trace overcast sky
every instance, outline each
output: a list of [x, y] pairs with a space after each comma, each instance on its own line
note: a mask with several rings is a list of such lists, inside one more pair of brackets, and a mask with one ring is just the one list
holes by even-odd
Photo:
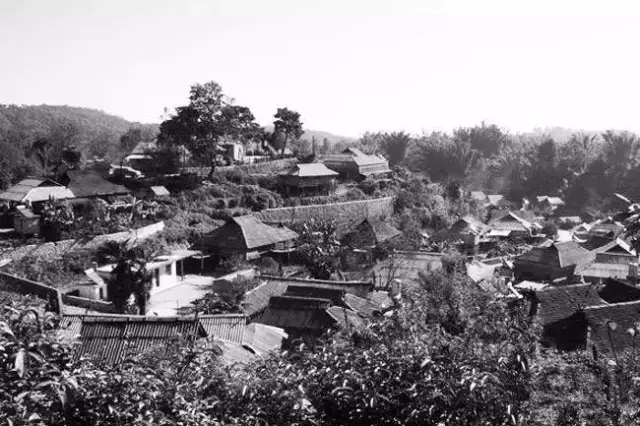
[[306, 127], [355, 137], [367, 130], [444, 130], [486, 121], [524, 132], [535, 127], [560, 126], [590, 130], [612, 128], [640, 131], [640, 117], [637, 103], [640, 98], [640, 3], [636, 0], [441, 0], [99, 0], [0, 0], [0, 103], [31, 104], [63, 104], [96, 108], [136, 121], [159, 122], [164, 109], [186, 104], [190, 84], [215, 80], [239, 104], [249, 106], [262, 125], [270, 123], [277, 108], [285, 106], [300, 112]]

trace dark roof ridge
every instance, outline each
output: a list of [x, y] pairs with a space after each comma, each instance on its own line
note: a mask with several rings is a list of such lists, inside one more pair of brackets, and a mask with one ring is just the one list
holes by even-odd
[[340, 281], [328, 280], [312, 279], [308, 279], [292, 277], [283, 277], [268, 275], [261, 275], [260, 279], [283, 281], [301, 283], [307, 283], [311, 284], [315, 283], [320, 284], [343, 285], [371, 285], [373, 282], [365, 281]]
[[612, 308], [620, 306], [629, 306], [636, 305], [634, 304], [640, 305], [640, 300], [635, 300], [631, 301], [614, 303], [609, 303], [605, 301], [605, 304], [585, 307], [584, 310], [595, 310], [595, 308], [601, 308], [599, 309], [608, 308]]

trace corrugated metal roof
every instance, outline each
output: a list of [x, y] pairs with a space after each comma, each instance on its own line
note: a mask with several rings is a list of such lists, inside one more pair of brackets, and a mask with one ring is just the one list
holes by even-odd
[[169, 341], [184, 337], [207, 337], [206, 331], [197, 319], [188, 317], [119, 317], [102, 318], [83, 317], [80, 333], [81, 337], [81, 344], [77, 353], [77, 357], [88, 357], [111, 364], [121, 361], [127, 356], [141, 353], [153, 347], [165, 345]]

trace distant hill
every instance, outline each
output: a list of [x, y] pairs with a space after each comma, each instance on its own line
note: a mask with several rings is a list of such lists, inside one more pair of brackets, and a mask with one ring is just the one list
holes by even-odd
[[65, 144], [73, 143], [80, 149], [85, 157], [98, 156], [114, 157], [118, 154], [120, 136], [132, 127], [138, 127], [152, 134], [157, 133], [158, 124], [144, 124], [127, 121], [123, 118], [94, 109], [68, 106], [40, 105], [0, 105], [0, 141], [11, 141], [13, 145], [17, 144], [22, 148], [30, 146], [36, 138], [43, 137], [69, 139], [64, 141]]
[[[315, 130], [305, 129], [302, 138], [310, 141], [315, 136], [319, 143], [322, 143], [325, 137], [332, 146], [340, 142], [353, 143], [358, 139], [356, 138], [338, 135], [328, 132]], [[273, 131], [273, 125], [269, 125], [264, 128], [269, 131]]]

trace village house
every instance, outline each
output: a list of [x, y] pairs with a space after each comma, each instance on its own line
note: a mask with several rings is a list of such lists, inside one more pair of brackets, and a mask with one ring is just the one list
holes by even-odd
[[342, 245], [355, 248], [370, 249], [385, 242], [390, 241], [403, 233], [394, 227], [385, 220], [375, 220], [365, 219], [352, 230], [345, 235], [342, 239]]
[[359, 181], [371, 176], [384, 176], [390, 173], [388, 160], [381, 156], [377, 155], [368, 155], [356, 148], [347, 148], [342, 153], [330, 155], [325, 158], [323, 162], [325, 166], [334, 171], [338, 172], [340, 177], [344, 179]]
[[544, 213], [551, 214], [557, 209], [565, 204], [563, 200], [559, 197], [555, 197], [543, 195], [544, 196], [537, 196], [535, 199], [535, 208]]
[[152, 186], [148, 187], [144, 187], [134, 191], [134, 195], [138, 198], [150, 200], [157, 199], [163, 199], [170, 196], [170, 193], [166, 187], [162, 186]]
[[637, 276], [637, 272], [638, 257], [634, 249], [632, 249], [628, 243], [619, 238], [593, 250], [595, 254], [595, 259], [591, 262], [583, 264], [575, 270], [575, 275], [580, 276], [587, 282], [600, 283], [604, 282], [608, 278], [620, 278], [625, 279], [630, 276]]
[[41, 210], [43, 204], [51, 199], [60, 200], [75, 198], [76, 196], [70, 189], [50, 179], [42, 178], [27, 178], [12, 186], [0, 194], [0, 201], [4, 201], [8, 203], [12, 206], [19, 205], [27, 205], [37, 213]]
[[265, 254], [276, 251], [280, 253], [291, 253], [295, 248], [295, 244], [298, 234], [284, 226], [270, 226], [261, 222], [254, 216], [248, 216], [230, 217], [224, 225], [216, 229], [202, 238], [198, 246], [204, 253], [213, 255], [219, 258], [226, 258], [236, 255], [242, 256], [247, 260], [256, 259]]
[[[169, 254], [156, 257], [152, 261], [145, 263], [145, 268], [150, 274], [152, 279], [150, 292], [153, 293], [167, 289], [178, 284], [184, 279], [185, 273], [184, 261], [200, 252], [189, 250], [175, 250]], [[93, 284], [84, 289], [79, 289], [80, 296], [90, 298], [108, 299], [107, 288], [105, 282], [109, 280], [112, 272], [116, 265], [113, 264], [96, 267], [85, 272]]]
[[489, 238], [526, 238], [536, 235], [542, 228], [539, 224], [534, 214], [529, 211], [518, 210], [514, 211], [509, 211], [495, 212], [493, 218], [488, 225], [489, 230], [485, 235]]
[[544, 246], [534, 247], [529, 251], [517, 257], [514, 263], [514, 274], [516, 281], [526, 280], [544, 282], [555, 281], [561, 279], [567, 279], [574, 275], [574, 271], [591, 262], [595, 259], [595, 254], [579, 246], [576, 242], [570, 241], [571, 242], [554, 243]]
[[516, 203], [509, 201], [504, 195], [498, 194], [490, 194], [486, 196], [487, 200], [486, 207], [490, 207], [495, 208], [500, 210], [505, 209], [516, 208]]
[[466, 247], [474, 247], [480, 244], [482, 235], [488, 231], [488, 227], [484, 223], [472, 216], [466, 215], [454, 223], [449, 230], [449, 236], [460, 239]]
[[123, 165], [127, 166], [144, 173], [155, 171], [156, 165], [152, 154], [158, 150], [157, 141], [140, 141], [134, 148], [123, 160]]
[[323, 163], [310, 163], [308, 164], [297, 164], [284, 174], [279, 175], [281, 181], [287, 196], [292, 195], [298, 195], [307, 193], [320, 194], [327, 194], [331, 192], [336, 184], [335, 180], [339, 173], [327, 168]]
[[21, 235], [28, 236], [35, 235], [40, 233], [40, 216], [33, 213], [31, 209], [26, 206], [17, 206], [13, 213], [13, 220], [15, 232]]
[[70, 202], [74, 205], [84, 204], [93, 199], [102, 199], [106, 201], [112, 201], [119, 197], [129, 196], [130, 191], [124, 186], [112, 183], [103, 178], [100, 174], [94, 171], [86, 170], [81, 171], [67, 171], [69, 181], [67, 187], [74, 196]]
[[100, 363], [111, 365], [117, 364], [132, 355], [137, 355], [150, 350], [167, 350], [173, 345], [179, 345], [183, 342], [195, 341], [208, 347], [214, 345], [222, 349], [222, 364], [231, 364], [249, 362], [281, 348], [283, 339], [287, 338], [286, 332], [281, 328], [259, 324], [247, 324], [246, 317], [240, 314], [165, 317], [128, 315], [66, 315], [62, 317], [59, 334], [61, 339], [72, 342], [79, 339], [75, 354], [76, 358], [90, 357]]
[[356, 312], [344, 307], [333, 306], [330, 300], [306, 297], [286, 296], [275, 296], [270, 298], [267, 308], [255, 318], [255, 322], [282, 328], [292, 338], [317, 337], [332, 329], [362, 325], [365, 321]]
[[268, 306], [270, 298], [278, 296], [282, 296], [288, 293], [293, 296], [304, 297], [328, 298], [336, 303], [346, 294], [351, 294], [360, 298], [367, 299], [373, 295], [373, 285], [371, 282], [353, 281], [336, 281], [292, 278], [290, 277], [277, 277], [264, 275], [259, 278], [264, 281], [258, 286], [246, 293], [243, 303], [247, 315], [252, 318], [261, 313]]

